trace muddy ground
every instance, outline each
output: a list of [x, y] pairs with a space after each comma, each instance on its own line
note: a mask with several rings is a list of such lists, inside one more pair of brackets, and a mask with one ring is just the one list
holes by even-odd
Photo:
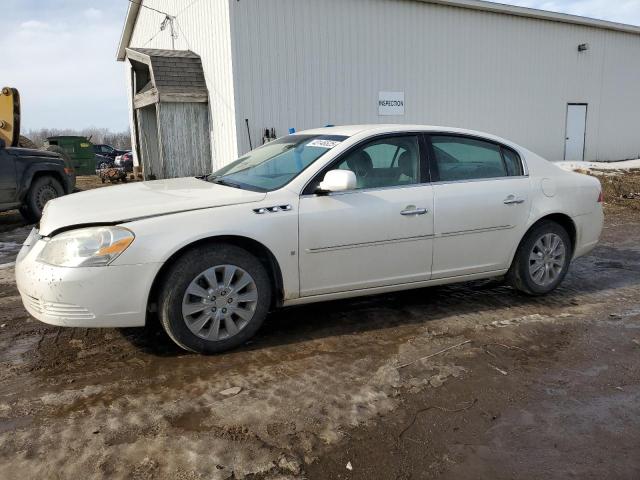
[[610, 205], [602, 243], [591, 255], [576, 261], [561, 289], [547, 297], [532, 299], [493, 281], [434, 288], [289, 309], [272, 315], [254, 341], [236, 351], [213, 357], [202, 357], [178, 351], [158, 328], [119, 330], [58, 329], [32, 320], [22, 307], [14, 282], [13, 259], [28, 229], [15, 214], [0, 215], [0, 478], [84, 479], [89, 478], [176, 479], [275, 478], [408, 479], [428, 478], [461, 479], [640, 478], [640, 214], [635, 199]]

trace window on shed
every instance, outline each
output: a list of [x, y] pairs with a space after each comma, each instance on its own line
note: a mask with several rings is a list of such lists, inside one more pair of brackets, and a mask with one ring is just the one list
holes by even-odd
[[133, 70], [134, 78], [134, 90], [135, 94], [141, 93], [148, 90], [152, 87], [150, 70], [148, 65], [134, 60], [129, 60], [131, 64]]

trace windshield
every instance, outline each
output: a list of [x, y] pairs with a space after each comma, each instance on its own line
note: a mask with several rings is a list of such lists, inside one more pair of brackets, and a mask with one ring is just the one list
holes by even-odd
[[208, 181], [245, 189], [261, 191], [271, 191], [283, 187], [310, 165], [331, 149], [346, 139], [348, 137], [336, 135], [290, 135], [266, 144], [248, 153], [234, 162], [215, 172], [207, 178]]

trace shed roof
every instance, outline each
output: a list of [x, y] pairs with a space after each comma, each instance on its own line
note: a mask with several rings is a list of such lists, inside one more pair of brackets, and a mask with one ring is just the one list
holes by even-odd
[[[640, 27], [638, 26], [590, 18], [523, 7], [508, 5], [481, 0], [416, 0], [422, 2], [490, 12], [549, 21], [592, 27], [629, 33], [640, 34]], [[139, 3], [130, 1], [117, 52], [117, 60], [124, 61], [126, 54], [126, 49], [129, 45], [143, 0]]]
[[164, 50], [137, 48], [127, 49], [128, 56], [148, 65], [152, 73], [153, 85], [160, 94], [191, 93], [207, 94], [207, 87], [200, 57], [191, 51], [177, 50]]
[[134, 104], [145, 105], [151, 102], [163, 101], [206, 101], [208, 97], [206, 82], [200, 57], [192, 51], [184, 50], [168, 50], [137, 48], [126, 48], [126, 54], [132, 60], [134, 71], [144, 71], [151, 75], [143, 81], [149, 81], [147, 85], [140, 84], [140, 88], [134, 98]]

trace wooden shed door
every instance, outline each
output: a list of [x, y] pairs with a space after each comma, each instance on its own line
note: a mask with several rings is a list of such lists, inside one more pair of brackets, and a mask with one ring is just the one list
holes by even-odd
[[156, 103], [136, 110], [139, 141], [139, 151], [145, 179], [151, 179], [158, 178], [162, 171], [158, 131]]

